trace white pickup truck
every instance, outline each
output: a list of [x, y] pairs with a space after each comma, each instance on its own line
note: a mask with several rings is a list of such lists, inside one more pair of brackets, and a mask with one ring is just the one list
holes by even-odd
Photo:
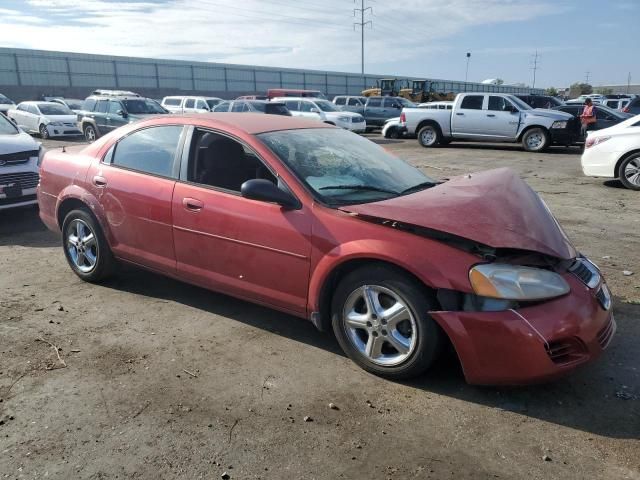
[[432, 147], [459, 140], [474, 141], [522, 143], [523, 149], [533, 152], [542, 151], [552, 144], [570, 145], [574, 140], [574, 129], [572, 123], [576, 121], [573, 116], [557, 110], [533, 109], [513, 95], [494, 93], [463, 93], [457, 95], [452, 109], [437, 110], [420, 108], [403, 108], [401, 115], [401, 125], [405, 127], [408, 135], [416, 135], [420, 144], [424, 147]]

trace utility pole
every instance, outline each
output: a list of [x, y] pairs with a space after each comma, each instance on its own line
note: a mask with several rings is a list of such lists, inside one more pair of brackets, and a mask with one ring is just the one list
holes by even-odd
[[589, 84], [589, 81], [591, 73], [592, 72], [589, 71], [585, 72], [586, 77], [585, 78], [585, 83], [588, 84]]
[[465, 84], [468, 80], [468, 76], [469, 66], [471, 54], [472, 53], [468, 52], [466, 54], [467, 61], [466, 63]]
[[536, 74], [539, 67], [538, 68], [538, 63], [539, 55], [537, 49], [534, 55], [532, 55], [533, 59], [532, 67], [531, 68], [533, 71], [533, 79], [532, 88], [535, 88], [536, 80]]
[[[372, 15], [373, 13], [372, 7], [365, 7], [365, 0], [361, 0], [361, 7], [353, 10], [354, 18], [359, 11], [360, 17], [360, 22], [354, 22], [354, 31], [356, 26], [359, 26], [361, 30], [361, 73], [364, 77], [364, 34], [365, 26], [368, 24], [372, 26], [372, 22], [371, 20], [364, 22], [365, 14], [368, 10]], [[355, 3], [358, 0], [354, 0]]]

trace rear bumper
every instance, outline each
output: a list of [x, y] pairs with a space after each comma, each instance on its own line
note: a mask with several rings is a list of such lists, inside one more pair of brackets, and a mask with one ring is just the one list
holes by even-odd
[[583, 172], [585, 176], [596, 177], [614, 178], [616, 175], [615, 169], [617, 161], [623, 153], [615, 152], [610, 152], [601, 147], [606, 145], [598, 145], [585, 150], [581, 158], [581, 164]]
[[[446, 332], [453, 343], [461, 363], [467, 382], [473, 384], [498, 385], [502, 384], [517, 385], [546, 382], [565, 375], [600, 356], [610, 343], [617, 327], [611, 311], [605, 311], [595, 296], [602, 284], [591, 290], [570, 274], [566, 274], [572, 292], [564, 297], [526, 308], [496, 312], [431, 312], [432, 316]], [[557, 352], [568, 352], [563, 356]]]

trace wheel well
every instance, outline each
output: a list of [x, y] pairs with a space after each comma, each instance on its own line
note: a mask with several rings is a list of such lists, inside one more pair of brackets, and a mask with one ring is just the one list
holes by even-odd
[[420, 129], [428, 125], [434, 126], [439, 132], [442, 135], [442, 131], [440, 126], [436, 121], [432, 120], [422, 120], [424, 121], [420, 122], [416, 128], [415, 133], [419, 133]]
[[517, 139], [518, 142], [520, 142], [525, 134], [527, 132], [532, 129], [537, 128], [539, 128], [543, 130], [548, 134], [549, 134], [549, 130], [545, 127], [541, 125], [531, 125], [527, 127], [520, 133], [520, 134]]
[[325, 121], [324, 123], [335, 126], [335, 123], [330, 121]]
[[82, 209], [86, 210], [90, 212], [89, 207], [85, 203], [80, 200], [76, 198], [70, 198], [65, 200], [64, 200], [58, 208], [57, 217], [58, 226], [62, 229], [62, 224], [65, 218], [70, 211], [77, 209]]
[[434, 290], [426, 285], [417, 277], [407, 270], [393, 263], [381, 260], [369, 258], [351, 260], [344, 262], [333, 269], [325, 280], [320, 291], [319, 302], [321, 331], [326, 331], [331, 329], [331, 306], [335, 290], [338, 284], [345, 276], [354, 271], [365, 266], [377, 265], [381, 265], [392, 268], [405, 275], [411, 278], [424, 289], [426, 295], [429, 295], [437, 304], [437, 299]]
[[82, 124], [81, 122], [82, 128], [83, 133], [84, 131], [84, 130], [87, 126], [91, 126], [95, 129], [93, 130], [97, 130], [97, 128], [93, 121], [87, 120], [82, 120]]
[[620, 169], [621, 165], [626, 159], [635, 154], [640, 153], [640, 149], [636, 149], [629, 152], [628, 152], [620, 158], [617, 162], [615, 166], [614, 173], [616, 177], [616, 178], [620, 178]]

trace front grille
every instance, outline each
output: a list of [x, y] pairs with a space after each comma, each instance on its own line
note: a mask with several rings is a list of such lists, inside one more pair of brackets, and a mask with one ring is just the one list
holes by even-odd
[[607, 348], [610, 343], [612, 338], [615, 331], [615, 323], [612, 316], [610, 317], [608, 322], [603, 329], [599, 332], [597, 336], [599, 344], [603, 349]]
[[27, 151], [8, 154], [0, 155], [0, 166], [11, 166], [20, 164], [28, 162], [30, 158], [34, 157], [38, 157], [39, 153], [38, 150], [30, 150], [32, 151]]
[[4, 206], [9, 205], [26, 202], [33, 201], [37, 200], [36, 194], [29, 194], [31, 195], [26, 195], [18, 197], [12, 198], [4, 198], [0, 199], [0, 206]]
[[352, 120], [353, 123], [360, 123], [364, 121], [364, 118], [362, 117], [353, 117]]
[[585, 349], [584, 345], [578, 340], [574, 338], [559, 340], [560, 341], [549, 342], [547, 349], [547, 353], [552, 361], [557, 364], [569, 364], [580, 360], [584, 357]]
[[23, 173], [0, 174], [0, 186], [7, 186], [16, 184], [20, 185], [22, 189], [27, 189], [34, 188], [38, 185], [39, 179], [38, 173], [32, 172], [21, 172]]
[[578, 278], [586, 285], [590, 288], [595, 288], [600, 281], [600, 275], [596, 267], [585, 258], [579, 258], [567, 269]]

